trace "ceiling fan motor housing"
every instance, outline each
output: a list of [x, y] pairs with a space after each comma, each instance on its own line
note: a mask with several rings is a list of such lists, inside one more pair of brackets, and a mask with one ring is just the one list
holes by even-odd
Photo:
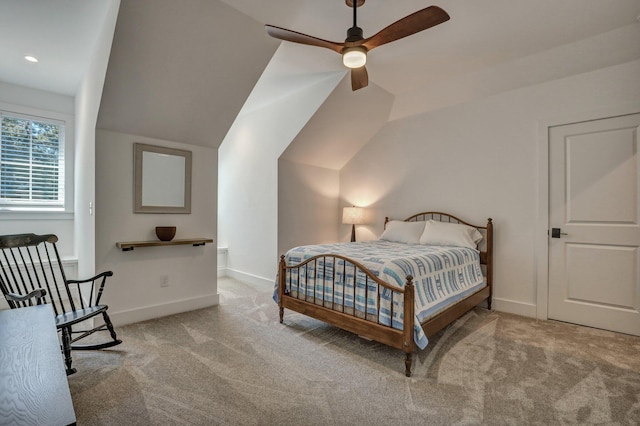
[[353, 26], [347, 30], [347, 37], [345, 41], [345, 43], [351, 42], [355, 42], [360, 41], [364, 39], [363, 34], [363, 29], [359, 27], [355, 26]]
[[344, 44], [344, 48], [342, 49], [343, 63], [346, 67], [353, 69], [362, 67], [366, 64], [367, 49], [360, 44], [363, 39], [363, 29], [355, 25], [347, 30], [347, 37]]

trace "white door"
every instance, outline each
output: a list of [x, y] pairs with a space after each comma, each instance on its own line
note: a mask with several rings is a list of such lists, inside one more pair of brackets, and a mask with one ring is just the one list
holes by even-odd
[[556, 228], [555, 233], [549, 228], [549, 283], [548, 318], [640, 336], [640, 157], [638, 153], [638, 129], [640, 125], [640, 113], [554, 127], [550, 128], [549, 164], [550, 228]]

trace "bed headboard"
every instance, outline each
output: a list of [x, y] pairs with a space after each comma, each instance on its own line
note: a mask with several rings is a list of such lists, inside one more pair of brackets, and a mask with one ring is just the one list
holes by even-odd
[[[482, 234], [484, 238], [480, 243], [478, 248], [480, 251], [480, 258], [481, 264], [485, 265], [485, 277], [488, 285], [491, 286], [493, 273], [493, 223], [490, 217], [485, 226], [480, 226], [469, 223], [451, 214], [440, 212], [420, 212], [403, 220], [407, 222], [414, 222], [432, 220], [443, 222], [455, 223], [467, 225], [478, 229]], [[386, 216], [385, 221], [385, 228], [390, 219]]]

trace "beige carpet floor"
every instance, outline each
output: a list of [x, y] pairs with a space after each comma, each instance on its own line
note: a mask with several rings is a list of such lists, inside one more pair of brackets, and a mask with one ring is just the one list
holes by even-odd
[[560, 425], [569, 424], [640, 425], [640, 338], [551, 321], [541, 321], [477, 308], [431, 339], [429, 346], [414, 356], [414, 377], [404, 377], [403, 353], [286, 310], [284, 325], [280, 324], [270, 288], [260, 288], [223, 277], [217, 282], [222, 301], [219, 306], [116, 328], [124, 343], [110, 350], [73, 353], [77, 373], [68, 378], [79, 425], [511, 425]]

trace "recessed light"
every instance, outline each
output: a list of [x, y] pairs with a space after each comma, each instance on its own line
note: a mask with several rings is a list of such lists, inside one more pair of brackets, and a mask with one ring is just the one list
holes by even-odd
[[28, 55], [27, 55], [23, 58], [28, 61], [33, 63], [37, 63], [38, 61], [38, 59], [36, 57]]

